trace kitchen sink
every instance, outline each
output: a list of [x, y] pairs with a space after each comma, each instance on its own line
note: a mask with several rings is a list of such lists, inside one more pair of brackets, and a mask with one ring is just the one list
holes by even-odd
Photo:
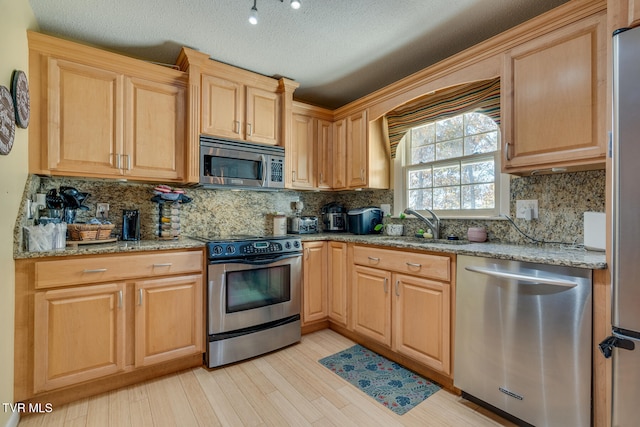
[[467, 240], [459, 240], [437, 239], [432, 239], [419, 237], [407, 236], [386, 236], [379, 236], [386, 238], [384, 239], [392, 240], [408, 242], [412, 243], [431, 244], [454, 245], [464, 245], [471, 243]]

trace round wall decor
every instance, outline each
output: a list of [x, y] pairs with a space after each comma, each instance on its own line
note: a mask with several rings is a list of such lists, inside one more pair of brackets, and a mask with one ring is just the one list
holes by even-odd
[[0, 86], [0, 154], [7, 155], [11, 150], [13, 144], [15, 132], [15, 117], [13, 101], [9, 91], [5, 86]]
[[15, 70], [13, 74], [11, 92], [12, 92], [15, 112], [15, 119], [18, 126], [22, 128], [27, 128], [30, 117], [30, 99], [28, 81], [25, 73], [20, 70]]

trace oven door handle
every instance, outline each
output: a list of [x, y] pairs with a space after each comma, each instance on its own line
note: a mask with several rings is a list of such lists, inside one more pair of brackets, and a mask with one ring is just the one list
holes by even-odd
[[214, 261], [210, 261], [209, 264], [222, 264], [224, 263], [229, 264], [233, 263], [238, 264], [261, 265], [266, 265], [274, 263], [283, 260], [292, 258], [301, 257], [303, 253], [296, 253], [294, 254], [287, 254], [271, 257], [266, 257], [243, 259], [230, 259]]

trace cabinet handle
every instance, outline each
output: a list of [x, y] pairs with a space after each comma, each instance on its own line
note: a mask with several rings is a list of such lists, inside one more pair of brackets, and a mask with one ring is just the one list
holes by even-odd
[[234, 132], [239, 134], [240, 132], [240, 122], [238, 121], [234, 121]]
[[142, 288], [139, 288], [138, 293], [139, 297], [139, 301], [138, 305], [141, 306], [142, 306], [143, 302], [143, 292]]
[[307, 248], [305, 249], [306, 255], [305, 259], [308, 260], [309, 260], [310, 252], [310, 248]]
[[123, 304], [123, 292], [121, 289], [118, 293], [118, 308], [122, 308]]
[[363, 182], [364, 180], [364, 169], [361, 169], [360, 177]]
[[406, 265], [410, 267], [414, 267], [421, 268], [421, 264], [406, 262]]
[[292, 181], [295, 182], [296, 180], [296, 172], [294, 171], [292, 171]]
[[98, 273], [105, 272], [108, 270], [105, 268], [102, 268], [98, 269], [87, 269], [83, 270], [83, 273]]
[[400, 297], [399, 290], [399, 280], [397, 280], [395, 286], [395, 290], [396, 296]]
[[117, 169], [121, 169], [121, 164], [120, 155], [117, 153], [115, 153], [114, 156], [115, 156], [116, 166]]
[[368, 256], [368, 259], [375, 262], [379, 262], [380, 260], [380, 258]]
[[387, 293], [388, 293], [388, 278], [385, 278], [384, 283], [384, 292]]
[[172, 263], [156, 263], [158, 264], [153, 264], [153, 268], [162, 267], [168, 267], [172, 266]]
[[507, 142], [505, 145], [505, 157], [507, 161], [511, 161], [510, 150], [511, 143]]
[[320, 176], [320, 182], [323, 183], [324, 181], [323, 173], [321, 171]]
[[251, 136], [252, 134], [252, 126], [249, 122], [247, 125], [248, 132], [248, 136]]
[[131, 170], [131, 156], [129, 154], [125, 154], [126, 162], [126, 170]]

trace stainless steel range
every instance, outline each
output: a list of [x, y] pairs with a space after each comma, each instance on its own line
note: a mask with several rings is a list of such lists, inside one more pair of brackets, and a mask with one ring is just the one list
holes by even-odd
[[207, 312], [208, 338], [206, 362], [210, 368], [242, 360], [275, 350], [300, 341], [301, 333], [300, 311], [301, 306], [302, 245], [300, 239], [288, 236], [278, 237], [251, 237], [244, 236], [208, 241], [206, 245], [208, 260]]

